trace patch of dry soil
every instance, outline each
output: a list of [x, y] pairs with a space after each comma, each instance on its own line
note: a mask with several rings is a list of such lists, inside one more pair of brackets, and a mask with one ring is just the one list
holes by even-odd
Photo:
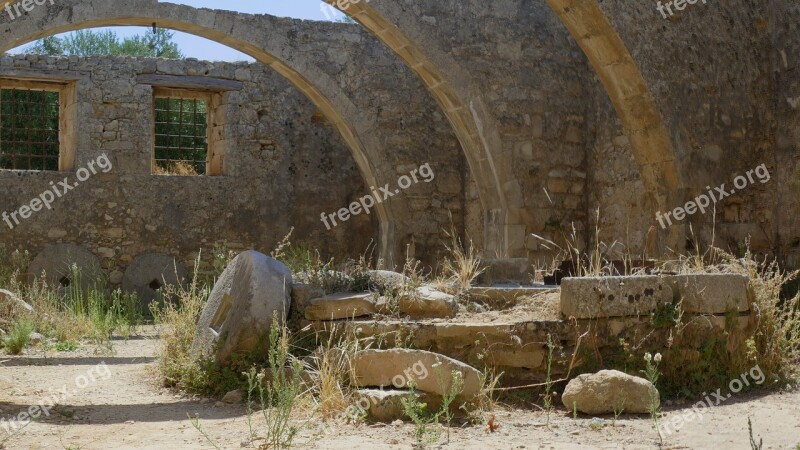
[[[250, 445], [247, 418], [243, 405], [216, 406], [216, 399], [194, 399], [181, 396], [159, 386], [156, 374], [157, 339], [150, 330], [145, 335], [127, 342], [116, 341], [114, 356], [95, 355], [87, 344], [75, 352], [34, 351], [19, 357], [0, 356], [0, 418], [7, 420], [66, 386], [69, 396], [47, 416], [32, 422], [2, 444], [9, 449], [199, 449], [214, 448], [209, 439], [222, 449], [255, 448], [260, 442]], [[594, 426], [600, 422], [590, 417], [573, 418], [566, 410], [555, 410], [547, 427], [545, 412], [499, 408], [494, 414], [501, 427], [493, 433], [487, 433], [485, 425], [467, 426], [451, 430], [449, 444], [444, 436], [434, 448], [475, 449], [659, 449], [649, 417], [621, 416], [612, 427], [612, 417], [604, 417], [602, 427]], [[764, 439], [764, 449], [795, 449], [800, 442], [800, 391], [741, 394], [707, 411], [701, 420], [690, 421], [678, 432], [665, 438], [664, 449], [750, 449], [746, 418], [751, 416], [756, 434]], [[334, 421], [324, 426], [318, 418], [308, 418], [312, 405], [307, 405], [303, 414], [295, 422], [304, 427], [296, 439], [296, 448], [345, 449], [407, 449], [413, 446], [413, 426], [409, 424], [385, 425], [353, 425]], [[199, 416], [206, 438], [192, 426], [188, 416]], [[107, 377], [95, 366], [102, 362], [108, 366]], [[0, 423], [0, 442], [7, 438], [4, 423]], [[264, 424], [256, 419], [254, 425], [258, 431]], [[673, 408], [668, 414], [681, 413]], [[96, 375], [91, 383], [90, 372]]]

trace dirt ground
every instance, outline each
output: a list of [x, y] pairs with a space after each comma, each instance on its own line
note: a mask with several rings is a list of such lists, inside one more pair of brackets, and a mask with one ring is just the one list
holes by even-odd
[[[19, 357], [0, 356], [0, 427], [0, 448], [15, 449], [200, 449], [219, 447], [224, 449], [258, 448], [248, 442], [249, 430], [244, 405], [220, 405], [216, 399], [193, 399], [184, 397], [160, 386], [156, 374], [157, 336], [147, 334], [127, 341], [115, 341], [115, 354], [96, 354], [88, 344], [72, 352], [33, 350]], [[545, 412], [502, 408], [493, 413], [500, 428], [489, 434], [484, 424], [452, 429], [448, 444], [445, 436], [430, 448], [473, 449], [641, 449], [660, 448], [649, 416], [622, 416], [612, 425], [613, 418], [574, 417], [563, 409], [553, 412], [548, 428]], [[736, 395], [687, 423], [677, 432], [665, 437], [663, 449], [750, 449], [747, 418], [751, 417], [755, 435], [764, 439], [764, 449], [795, 449], [800, 442], [800, 392], [796, 389], [778, 393], [753, 392]], [[408, 449], [413, 447], [413, 424], [355, 425], [335, 422], [324, 425], [319, 419], [297, 418], [297, 424], [303, 427], [295, 441], [295, 448], [343, 449], [370, 448]], [[43, 416], [24, 427], [7, 421], [42, 401], [46, 405], [54, 394], [60, 403]], [[190, 417], [198, 416], [207, 438], [191, 424]], [[668, 417], [682, 411], [669, 403], [665, 408]], [[5, 427], [12, 431], [15, 425], [20, 428], [10, 439]], [[255, 419], [254, 426], [257, 430], [263, 424]]]

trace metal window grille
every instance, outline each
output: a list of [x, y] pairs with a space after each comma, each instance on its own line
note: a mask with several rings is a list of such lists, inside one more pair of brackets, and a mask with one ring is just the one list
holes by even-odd
[[59, 92], [15, 88], [11, 89], [0, 89], [0, 169], [59, 171], [59, 123], [60, 97]]
[[207, 101], [200, 99], [155, 97], [155, 163], [158, 170], [165, 173], [198, 174], [206, 174], [208, 146], [208, 120]]

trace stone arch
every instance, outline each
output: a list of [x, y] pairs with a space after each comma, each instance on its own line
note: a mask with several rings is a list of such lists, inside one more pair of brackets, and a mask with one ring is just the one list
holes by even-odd
[[[506, 159], [497, 154], [502, 146], [501, 136], [483, 100], [480, 90], [474, 87], [456, 61], [448, 53], [427, 47], [425, 52], [418, 44], [414, 34], [408, 31], [415, 28], [410, 18], [407, 23], [397, 24], [387, 19], [387, 15], [375, 8], [377, 2], [348, 2], [346, 9], [338, 8], [342, 2], [335, 0], [323, 0], [347, 14], [360, 23], [399, 56], [422, 81], [437, 102], [448, 119], [461, 145], [478, 188], [484, 214], [484, 254], [503, 257], [508, 256], [509, 229], [515, 225], [509, 214], [509, 208], [522, 208], [521, 199], [516, 204], [510, 203], [507, 191], [513, 189], [514, 185]], [[382, 2], [380, 10], [400, 8], [395, 2]], [[394, 17], [403, 17], [409, 14], [399, 11]]]
[[[265, 15], [244, 15], [234, 12], [202, 9], [150, 0], [135, 0], [123, 2], [110, 2], [106, 0], [63, 0], [51, 6], [34, 8], [31, 12], [10, 21], [6, 14], [0, 15], [0, 53], [51, 35], [82, 29], [109, 26], [158, 26], [192, 34], [218, 42], [249, 55], [282, 75], [312, 102], [336, 128], [350, 149], [367, 186], [381, 186], [380, 180], [390, 181], [393, 171], [386, 163], [385, 150], [379, 138], [374, 120], [360, 112], [335, 81], [299, 52], [294, 52], [291, 43], [291, 25], [297, 21]], [[399, 220], [395, 212], [407, 210], [401, 198], [394, 202], [377, 204], [375, 208], [379, 221], [379, 258], [391, 267], [396, 255], [395, 229]]]
[[673, 192], [678, 192], [683, 186], [673, 145], [655, 100], [627, 47], [599, 5], [596, 0], [547, 0], [583, 51], [600, 79], [623, 124], [623, 128], [630, 141], [642, 182], [659, 209], [666, 209], [668, 196]]
[[[508, 252], [508, 233], [516, 225], [508, 220], [508, 209], [518, 207], [508, 202], [506, 194], [513, 185], [503, 158], [492, 150], [500, 148], [500, 136], [487, 109], [483, 105], [480, 94], [456, 60], [434, 45], [418, 45], [425, 34], [411, 14], [395, 1], [350, 2], [342, 11], [354, 18], [394, 51], [420, 78], [436, 99], [449, 119], [463, 147], [480, 190], [482, 201], [488, 217], [494, 216], [496, 220], [486, 220], [486, 227], [501, 225], [502, 233], [494, 251]], [[655, 210], [667, 209], [673, 195], [681, 196], [683, 186], [673, 145], [655, 101], [642, 75], [626, 46], [595, 0], [546, 0], [578, 43], [596, 72], [622, 121], [625, 133], [629, 138], [642, 181]], [[340, 3], [335, 0], [322, 0], [336, 7]], [[395, 22], [386, 17], [397, 18]]]

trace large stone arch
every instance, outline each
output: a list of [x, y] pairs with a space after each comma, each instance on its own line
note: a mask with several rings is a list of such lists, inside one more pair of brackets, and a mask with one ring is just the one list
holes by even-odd
[[[463, 147], [473, 173], [478, 183], [487, 218], [496, 220], [486, 220], [487, 243], [492, 242], [490, 234], [492, 225], [502, 230], [500, 240], [494, 242], [497, 248], [486, 248], [490, 251], [506, 253], [508, 232], [516, 225], [508, 221], [508, 208], [518, 207], [507, 203], [505, 192], [511, 181], [505, 160], [494, 150], [500, 147], [501, 136], [482, 100], [482, 94], [463, 67], [452, 57], [428, 39], [416, 16], [408, 12], [408, 5], [392, 0], [373, 0], [369, 2], [348, 3], [342, 11], [354, 18], [394, 51], [423, 81], [447, 115]], [[581, 47], [598, 76], [622, 121], [625, 133], [629, 138], [642, 181], [655, 211], [669, 209], [670, 199], [681, 199], [683, 185], [673, 145], [653, 96], [626, 46], [595, 0], [546, 0]], [[322, 0], [336, 7], [341, 3], [334, 0]]]
[[[369, 186], [381, 186], [385, 182], [394, 182], [394, 171], [387, 167], [384, 148], [379, 138], [375, 121], [358, 110], [338, 84], [299, 52], [292, 51], [290, 26], [295, 21], [266, 15], [244, 15], [233, 12], [202, 9], [150, 0], [135, 0], [123, 2], [113, 2], [106, 0], [64, 0], [46, 7], [38, 7], [11, 22], [5, 14], [0, 15], [0, 53], [51, 35], [82, 29], [107, 26], [158, 26], [192, 34], [218, 42], [247, 54], [281, 74], [313, 103], [337, 129], [350, 149], [364, 179]], [[391, 267], [396, 257], [395, 229], [400, 221], [394, 212], [407, 210], [403, 199], [399, 198], [394, 202], [375, 205], [379, 221], [379, 258]]]
[[[510, 189], [509, 182], [513, 183], [508, 162], [496, 154], [502, 145], [500, 133], [484, 102], [481, 94], [455, 59], [446, 52], [426, 46], [424, 51], [419, 44], [419, 37], [423, 32], [416, 25], [414, 17], [400, 10], [401, 6], [392, 1], [382, 2], [349, 2], [343, 11], [361, 24], [398, 55], [427, 87], [449, 121], [461, 145], [478, 188], [484, 214], [484, 253], [493, 256], [508, 256], [509, 229], [516, 224], [509, 213], [509, 208], [521, 208], [522, 204], [510, 204], [506, 192]], [[342, 2], [335, 0], [322, 0], [338, 8]], [[402, 18], [402, 23], [395, 23], [386, 17]]]
[[624, 130], [630, 141], [643, 184], [660, 210], [668, 209], [668, 199], [672, 193], [680, 193], [683, 183], [678, 167], [675, 150], [660, 112], [653, 96], [627, 47], [602, 10], [596, 0], [547, 0], [583, 51], [600, 79], [623, 124]]

